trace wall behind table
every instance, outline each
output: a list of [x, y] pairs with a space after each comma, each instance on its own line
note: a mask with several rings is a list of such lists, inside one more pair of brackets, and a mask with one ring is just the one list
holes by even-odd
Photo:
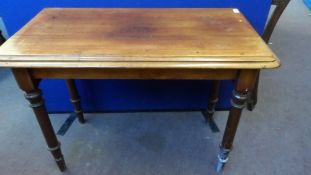
[[[77, 83], [79, 92], [82, 97], [82, 104], [85, 111], [106, 111], [151, 110], [176, 109], [199, 109], [206, 108], [210, 81], [160, 81], [138, 80], [78, 80]], [[108, 0], [104, 1], [100, 0], [42, 0], [38, 1], [24, 0], [1, 0], [0, 5], [0, 14], [7, 28], [9, 36], [14, 34], [43, 8], [48, 7], [143, 7], [181, 7], [183, 8], [190, 7], [194, 8], [199, 7], [223, 7], [238, 8], [246, 17], [254, 27], [258, 33], [262, 34], [268, 14], [270, 8], [271, 0], [170, 0], [121, 0]], [[72, 107], [68, 99], [68, 93], [63, 80], [44, 80], [40, 85], [43, 91], [47, 107], [49, 112], [62, 112], [71, 111]], [[233, 85], [232, 81], [223, 81], [221, 88], [220, 102], [218, 104], [218, 108], [228, 108], [230, 105], [229, 101]]]

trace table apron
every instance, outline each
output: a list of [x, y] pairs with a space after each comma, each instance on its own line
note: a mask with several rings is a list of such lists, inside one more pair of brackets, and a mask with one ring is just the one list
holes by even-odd
[[40, 79], [141, 79], [178, 80], [232, 80], [237, 78], [239, 70], [235, 69], [147, 69], [113, 68], [29, 68], [28, 70], [33, 78]]

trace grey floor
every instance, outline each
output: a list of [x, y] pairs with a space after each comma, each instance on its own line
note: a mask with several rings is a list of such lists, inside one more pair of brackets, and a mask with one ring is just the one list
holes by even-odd
[[[300, 0], [292, 0], [275, 31], [271, 40], [272, 48], [282, 61], [282, 67], [277, 70], [262, 71], [259, 104], [254, 112], [244, 111], [229, 162], [221, 174], [240, 175], [286, 175], [297, 174], [302, 175], [310, 173], [311, 167], [311, 95], [310, 91], [311, 85], [311, 18], [310, 13]], [[128, 113], [86, 114], [87, 123], [81, 126], [76, 120], [66, 135], [59, 137], [68, 168], [64, 174], [98, 174], [121, 175], [138, 175], [143, 174], [158, 175], [162, 174], [169, 175], [200, 175], [215, 174], [214, 168], [218, 146], [222, 133], [213, 133], [203, 123], [201, 114], [197, 112], [159, 112], [155, 113]], [[0, 69], [0, 171], [0, 175], [60, 174], [53, 160], [48, 151], [31, 110], [27, 105], [22, 93], [17, 86], [8, 70]], [[63, 114], [51, 115], [53, 126], [58, 129], [62, 124], [68, 115]], [[217, 112], [215, 117], [218, 125], [223, 131], [228, 112]]]

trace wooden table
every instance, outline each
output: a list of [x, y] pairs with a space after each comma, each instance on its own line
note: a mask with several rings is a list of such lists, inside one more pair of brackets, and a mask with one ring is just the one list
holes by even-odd
[[[62, 172], [66, 167], [60, 146], [49, 119], [40, 90], [38, 86], [41, 79], [50, 78], [67, 79], [69, 87], [74, 88], [73, 79], [156, 79], [237, 80], [231, 101], [232, 105], [218, 156], [218, 171], [227, 162], [229, 153], [248, 94], [252, 90], [259, 69], [274, 68], [280, 66], [280, 62], [243, 16], [237, 9], [101, 9], [49, 8], [43, 10], [18, 32], [7, 41], [0, 49], [0, 66], [12, 68], [13, 73], [20, 88], [25, 92], [25, 96], [33, 109], [46, 141], [49, 149], [54, 157], [57, 164]], [[76, 90], [72, 90], [70, 94], [81, 122], [84, 120]]]

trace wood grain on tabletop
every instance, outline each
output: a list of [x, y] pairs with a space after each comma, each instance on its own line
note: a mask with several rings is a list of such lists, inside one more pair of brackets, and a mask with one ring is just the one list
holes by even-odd
[[231, 9], [115, 9], [61, 8], [49, 8], [43, 10], [26, 25], [6, 42], [0, 49], [0, 66], [5, 67], [90, 67], [94, 68], [115, 67], [138, 68], [226, 68], [249, 68], [253, 69], [278, 67], [280, 62], [239, 11]]

